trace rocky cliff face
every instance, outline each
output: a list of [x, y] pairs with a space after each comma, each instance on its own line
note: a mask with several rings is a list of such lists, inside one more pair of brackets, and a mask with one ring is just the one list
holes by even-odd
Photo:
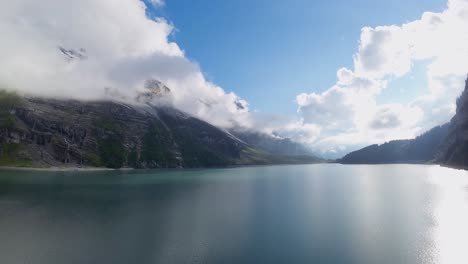
[[57, 166], [68, 165], [101, 166], [115, 168], [126, 166], [146, 168], [223, 166], [237, 163], [245, 146], [240, 142], [232, 139], [219, 129], [172, 108], [149, 106], [133, 106], [112, 102], [85, 102], [30, 98], [15, 98], [10, 95], [6, 95], [11, 105], [3, 104], [3, 123], [0, 127], [3, 163], [30, 162], [36, 165], [50, 165]]
[[170, 107], [155, 106], [150, 104], [128, 105], [116, 102], [86, 102], [33, 98], [23, 98], [4, 92], [0, 92], [0, 165], [19, 166], [91, 166], [117, 168], [123, 167], [144, 168], [200, 167], [224, 166], [246, 164], [295, 163], [311, 162], [309, 160], [280, 158], [258, 150], [233, 136], [225, 131]]
[[467, 79], [464, 92], [462, 94], [457, 100], [457, 107], [455, 115], [450, 122], [449, 133], [444, 143], [439, 152], [438, 158], [438, 162], [444, 165], [463, 168], [468, 168], [468, 79]]

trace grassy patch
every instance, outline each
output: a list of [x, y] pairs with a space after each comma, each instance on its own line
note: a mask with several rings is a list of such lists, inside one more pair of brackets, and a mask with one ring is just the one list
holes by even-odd
[[100, 156], [94, 153], [85, 153], [83, 157], [84, 160], [91, 165], [95, 167], [99, 167], [102, 166], [102, 162]]
[[140, 167], [140, 166], [138, 158], [138, 154], [136, 150], [132, 150], [128, 155], [127, 159], [127, 163], [129, 167], [136, 168]]
[[5, 90], [0, 90], [0, 108], [6, 110], [10, 109], [17, 106], [21, 104], [21, 97], [16, 94], [11, 92], [3, 91]]
[[101, 117], [94, 120], [93, 125], [98, 128], [108, 131], [115, 132], [121, 132], [122, 130], [121, 126], [110, 117]]
[[31, 161], [21, 157], [19, 153], [21, 148], [21, 145], [17, 143], [6, 143], [0, 145], [0, 166], [4, 166], [25, 167], [32, 167], [33, 165]]
[[112, 118], [108, 117], [102, 117], [95, 120], [94, 125], [103, 132], [97, 142], [98, 143], [99, 157], [91, 157], [95, 163], [111, 168], [120, 168], [124, 165], [126, 156], [126, 152], [123, 143], [123, 129], [119, 123], [115, 122]]
[[152, 164], [156, 163], [164, 167], [170, 167], [175, 165], [176, 161], [173, 155], [170, 150], [172, 143], [170, 138], [168, 134], [155, 124], [151, 123], [146, 133], [143, 138], [143, 148], [141, 154], [141, 160], [147, 163]]
[[15, 127], [16, 121], [15, 117], [11, 112], [16, 106], [20, 105], [21, 101], [21, 99], [18, 95], [6, 91], [0, 90], [0, 130], [1, 128], [6, 129], [10, 129]]
[[123, 145], [121, 136], [117, 135], [107, 135], [106, 137], [98, 140], [98, 146], [100, 155], [100, 159], [105, 166], [111, 168], [121, 168], [125, 161], [125, 150]]
[[9, 129], [14, 128], [16, 123], [16, 119], [15, 116], [6, 111], [2, 110], [0, 110], [0, 130], [1, 128], [5, 129]]

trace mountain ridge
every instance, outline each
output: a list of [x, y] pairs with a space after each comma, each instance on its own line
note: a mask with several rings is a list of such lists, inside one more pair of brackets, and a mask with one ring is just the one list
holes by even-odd
[[160, 87], [153, 93], [144, 94], [139, 98], [146, 104], [137, 105], [127, 104], [117, 101], [87, 101], [65, 100], [31, 97], [23, 97], [5, 92], [0, 92], [0, 166], [31, 166], [36, 167], [47, 166], [75, 166], [119, 168], [125, 167], [138, 168], [166, 168], [219, 167], [245, 165], [288, 163], [304, 163], [317, 162], [313, 157], [293, 157], [276, 155], [259, 150], [221, 129], [167, 105], [149, 104], [153, 96], [159, 97], [162, 93], [170, 93], [169, 89], [154, 82], [152, 87]]
[[430, 163], [435, 161], [439, 148], [447, 137], [449, 124], [443, 124], [445, 125], [435, 127], [419, 136], [414, 139], [398, 140], [390, 141], [379, 145], [375, 144], [350, 153], [338, 160], [339, 163], [348, 164], [381, 164], [404, 163], [411, 163], [415, 164], [424, 163]]
[[458, 168], [468, 169], [468, 75], [467, 77], [464, 90], [456, 102], [456, 112], [453, 118], [451, 119], [449, 128], [448, 135], [437, 156], [437, 162], [441, 164], [441, 165]]
[[371, 145], [356, 151], [349, 153], [342, 158], [336, 161], [343, 164], [378, 164], [401, 163], [424, 163], [439, 164], [445, 166], [456, 168], [468, 169], [468, 75], [465, 84], [465, 89], [456, 101], [456, 112], [450, 122], [444, 125], [435, 127], [414, 139], [404, 140], [395, 140], [379, 145]]

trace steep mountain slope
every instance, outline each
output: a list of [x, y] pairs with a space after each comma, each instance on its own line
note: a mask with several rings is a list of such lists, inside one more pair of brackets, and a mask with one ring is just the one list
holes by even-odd
[[310, 160], [294, 159], [287, 157], [274, 156], [254, 148], [224, 131], [205, 122], [170, 107], [160, 107], [148, 104], [128, 105], [116, 102], [86, 102], [33, 98], [24, 98], [3, 92], [0, 95], [0, 165], [27, 166], [98, 166], [114, 168], [127, 167], [144, 168], [191, 167], [202, 167], [223, 166], [247, 164], [300, 163], [310, 162]]
[[457, 100], [457, 107], [455, 116], [451, 119], [447, 138], [440, 149], [436, 160], [441, 164], [448, 166], [464, 168], [468, 168], [468, 78], [465, 85], [465, 89], [462, 94]]
[[435, 159], [440, 147], [447, 136], [449, 124], [445, 124], [445, 125], [434, 128], [412, 140], [399, 140], [391, 141], [381, 145], [372, 145], [348, 154], [338, 161], [345, 164], [375, 164], [398, 163], [425, 163], [433, 161]]

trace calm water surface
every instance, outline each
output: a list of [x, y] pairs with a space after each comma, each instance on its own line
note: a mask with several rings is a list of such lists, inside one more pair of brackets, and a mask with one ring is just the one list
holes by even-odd
[[139, 263], [354, 263], [358, 264], [433, 263], [468, 264], [468, 172], [432, 166], [406, 165], [362, 166], [328, 165], [317, 165], [255, 167], [203, 170], [171, 171], [90, 172], [0, 172], [0, 264], [31, 263], [58, 264], [91, 263]]

